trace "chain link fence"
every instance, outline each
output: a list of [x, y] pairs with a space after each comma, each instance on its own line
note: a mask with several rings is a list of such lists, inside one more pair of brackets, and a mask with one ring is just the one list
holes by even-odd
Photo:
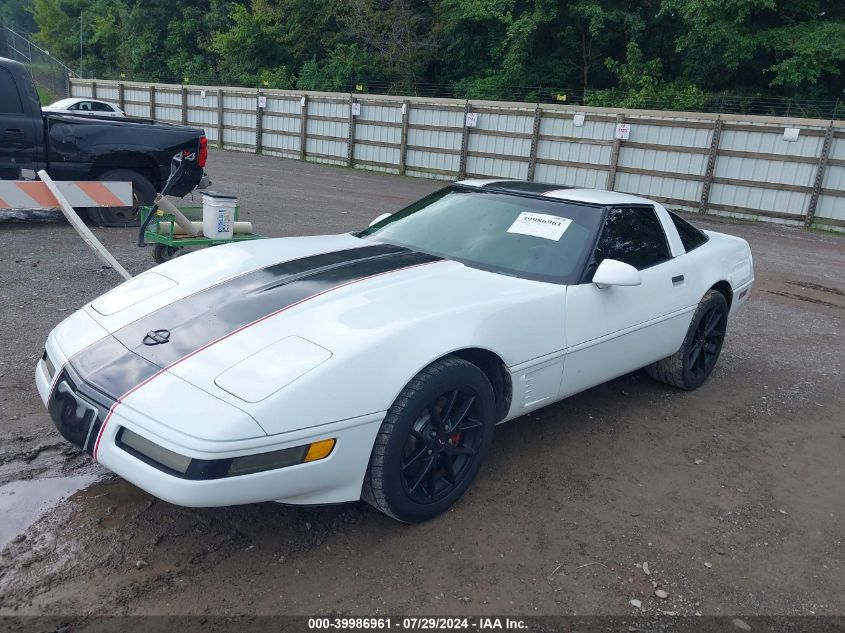
[[30, 71], [39, 93], [43, 105], [70, 96], [70, 78], [78, 76], [76, 72], [55, 58], [46, 50], [33, 43], [30, 38], [23, 34], [17, 32], [7, 26], [0, 26], [0, 55], [25, 64]]

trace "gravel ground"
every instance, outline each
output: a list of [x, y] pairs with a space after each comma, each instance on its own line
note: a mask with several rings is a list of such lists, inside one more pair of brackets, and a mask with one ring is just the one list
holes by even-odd
[[[741, 235], [752, 244], [758, 283], [745, 310], [731, 322], [720, 364], [705, 387], [685, 394], [631, 374], [498, 428], [489, 459], [467, 496], [442, 518], [420, 526], [400, 526], [361, 503], [322, 508], [291, 508], [272, 503], [222, 509], [184, 509], [161, 502], [104, 471], [64, 442], [54, 429], [34, 389], [32, 372], [47, 333], [67, 314], [119, 282], [116, 273], [101, 267], [66, 223], [51, 213], [36, 221], [0, 220], [0, 512], [4, 512], [0, 559], [0, 614], [310, 614], [325, 613], [526, 614], [845, 614], [845, 394], [845, 237], [766, 225], [695, 219], [699, 225]], [[274, 236], [348, 231], [439, 187], [439, 183], [229, 152], [211, 151], [209, 166], [215, 188], [237, 192], [257, 231]], [[95, 229], [95, 233], [133, 274], [151, 267], [151, 249], [136, 249], [133, 230]], [[87, 484], [63, 503], [56, 501]]]

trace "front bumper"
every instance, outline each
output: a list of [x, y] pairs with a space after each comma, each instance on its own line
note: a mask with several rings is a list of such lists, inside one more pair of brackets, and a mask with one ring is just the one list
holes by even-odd
[[[358, 500], [373, 444], [384, 416], [384, 412], [273, 436], [255, 437], [242, 440], [212, 441], [172, 432], [177, 423], [163, 424], [149, 418], [135, 406], [111, 402], [77, 377], [68, 363], [57, 365], [51, 377], [50, 362], [42, 357], [36, 368], [36, 385], [58, 430], [69, 442], [93, 455], [104, 466], [152, 495], [174, 504], [192, 507], [226, 506], [275, 500], [293, 504], [325, 504]], [[173, 473], [139, 457], [120, 443], [120, 433], [125, 428], [158, 446], [195, 460], [218, 461], [285, 450], [335, 438], [335, 448], [325, 459], [247, 474], [208, 479], [192, 479]]]

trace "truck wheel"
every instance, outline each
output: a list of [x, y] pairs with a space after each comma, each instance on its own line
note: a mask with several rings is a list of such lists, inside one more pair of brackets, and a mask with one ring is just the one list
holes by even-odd
[[495, 422], [493, 390], [485, 374], [475, 365], [454, 356], [448, 356], [424, 368], [406, 385], [388, 411], [375, 441], [362, 490], [362, 498], [382, 512], [402, 522], [415, 523], [430, 519], [444, 512], [460, 498], [475, 478], [490, 446]]
[[96, 179], [100, 181], [132, 181], [133, 197], [134, 202], [132, 207], [92, 207], [87, 209], [87, 215], [93, 224], [106, 227], [124, 227], [139, 226], [139, 207], [152, 204], [156, 194], [155, 188], [149, 180], [139, 172], [128, 169], [114, 169], [99, 174]]
[[715, 366], [720, 354], [726, 331], [728, 314], [728, 307], [724, 296], [716, 290], [710, 290], [703, 297], [696, 310], [681, 348], [673, 355], [656, 362], [645, 368], [646, 373], [655, 380], [686, 390], [696, 389], [706, 381]]

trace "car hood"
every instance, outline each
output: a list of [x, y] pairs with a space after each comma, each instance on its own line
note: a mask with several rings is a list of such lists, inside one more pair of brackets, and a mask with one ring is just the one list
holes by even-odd
[[[492, 348], [508, 366], [534, 358], [549, 350], [548, 341], [536, 336], [538, 329], [562, 341], [563, 286], [524, 280], [470, 268], [462, 264], [397, 247], [344, 235], [271, 240], [216, 248], [181, 257], [144, 274], [91, 303], [85, 310], [129, 351], [184, 381], [249, 412], [270, 434], [385, 410], [397, 392], [417, 371], [439, 356], [464, 347]], [[325, 399], [325, 389], [343, 390], [363, 372], [369, 376], [370, 397]], [[271, 404], [282, 395], [295, 420], [280, 421]], [[513, 329], [531, 327], [535, 336], [522, 337]], [[312, 403], [305, 410], [293, 401]], [[549, 322], [548, 313], [562, 316]]]

